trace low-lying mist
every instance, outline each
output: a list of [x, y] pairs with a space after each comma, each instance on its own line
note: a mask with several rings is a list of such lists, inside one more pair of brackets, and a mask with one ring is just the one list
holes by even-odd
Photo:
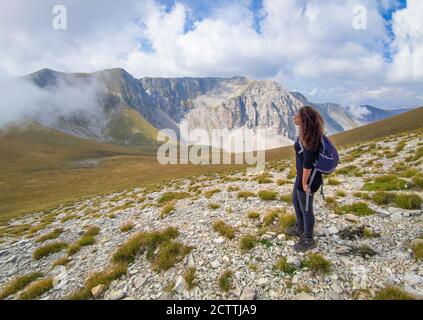
[[5, 77], [0, 79], [0, 129], [7, 129], [8, 126], [15, 126], [26, 122], [33, 121], [40, 123], [47, 126], [55, 126], [61, 118], [80, 117], [82, 115], [88, 119], [98, 117], [104, 112], [99, 103], [98, 96], [100, 87], [97, 81], [93, 79], [79, 83], [67, 83], [59, 79], [54, 86], [43, 88], [39, 87], [33, 82], [25, 78], [14, 79]]

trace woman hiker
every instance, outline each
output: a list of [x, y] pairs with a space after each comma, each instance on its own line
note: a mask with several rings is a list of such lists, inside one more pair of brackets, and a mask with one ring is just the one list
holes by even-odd
[[[288, 235], [299, 237], [299, 241], [294, 245], [294, 250], [303, 252], [316, 247], [316, 243], [313, 237], [313, 231], [315, 220], [313, 210], [313, 204], [314, 194], [323, 183], [322, 173], [316, 172], [315, 176], [311, 185], [309, 187], [310, 177], [315, 166], [315, 162], [323, 136], [324, 126], [324, 121], [321, 115], [311, 107], [307, 106], [301, 108], [294, 118], [295, 124], [299, 129], [299, 136], [294, 146], [296, 154], [296, 178], [293, 190], [292, 198], [296, 216], [296, 224], [287, 230]], [[307, 205], [307, 196], [309, 198]]]

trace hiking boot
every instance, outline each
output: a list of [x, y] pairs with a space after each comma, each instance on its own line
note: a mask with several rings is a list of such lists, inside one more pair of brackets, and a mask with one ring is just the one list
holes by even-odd
[[305, 252], [314, 248], [317, 246], [316, 241], [312, 238], [301, 238], [299, 242], [297, 242], [294, 246], [294, 250], [297, 251], [301, 252]]
[[286, 230], [285, 234], [288, 236], [303, 237], [305, 231], [299, 228], [295, 225], [294, 226], [288, 227]]

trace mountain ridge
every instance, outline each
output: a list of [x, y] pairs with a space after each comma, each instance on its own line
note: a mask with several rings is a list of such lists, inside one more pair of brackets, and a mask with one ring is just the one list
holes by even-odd
[[[151, 132], [153, 127], [156, 131], [170, 128], [183, 142], [190, 143], [190, 136], [181, 136], [180, 126], [183, 122], [187, 123], [189, 130], [204, 129], [213, 137], [213, 129], [228, 129], [231, 139], [239, 140], [241, 134], [248, 132], [255, 138], [259, 129], [266, 129], [266, 150], [291, 144], [298, 133], [293, 120], [293, 115], [305, 104], [315, 107], [325, 119], [328, 135], [352, 129], [364, 124], [390, 116], [392, 113], [373, 107], [369, 108], [370, 116], [362, 120], [355, 118], [342, 105], [331, 103], [312, 103], [301, 93], [289, 91], [277, 82], [270, 80], [256, 80], [241, 76], [225, 78], [213, 77], [177, 77], [173, 78], [153, 77], [135, 78], [123, 68], [106, 69], [91, 73], [64, 73], [45, 68], [23, 77], [37, 86], [46, 90], [54, 90], [55, 86], [62, 84], [73, 86], [83, 86], [94, 83], [100, 111], [98, 114], [82, 116], [82, 120], [78, 120], [78, 115], [71, 118], [62, 118], [53, 128], [86, 138], [91, 138], [106, 142], [119, 143], [123, 141], [137, 141], [128, 136], [125, 140], [115, 138], [110, 130], [109, 121], [128, 108], [135, 110], [143, 120], [136, 122], [145, 124], [140, 128], [126, 131], [143, 132]], [[151, 135], [140, 139], [139, 145], [154, 143]]]

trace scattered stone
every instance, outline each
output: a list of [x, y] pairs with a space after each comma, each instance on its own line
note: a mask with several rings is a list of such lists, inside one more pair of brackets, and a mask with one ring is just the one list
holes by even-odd
[[240, 297], [240, 300], [256, 300], [257, 296], [257, 292], [255, 288], [249, 287], [245, 287]]
[[348, 221], [351, 222], [356, 223], [360, 222], [360, 218], [357, 216], [353, 214], [349, 213], [345, 215], [344, 214], [344, 218]]
[[95, 298], [98, 298], [104, 293], [105, 289], [105, 285], [101, 284], [91, 289], [92, 296]]
[[125, 293], [121, 290], [116, 290], [118, 291], [114, 291], [110, 293], [110, 300], [120, 300], [125, 297]]
[[225, 242], [225, 238], [223, 237], [218, 237], [220, 238], [216, 238], [214, 241], [214, 243], [219, 245], [224, 243]]
[[185, 281], [183, 277], [179, 276], [177, 280], [176, 281], [174, 289], [176, 292], [182, 294], [187, 288], [186, 282]]
[[304, 292], [301, 292], [297, 294], [293, 297], [293, 300], [299, 300], [303, 301], [310, 300], [317, 300], [314, 297], [309, 294]]
[[336, 234], [340, 231], [334, 226], [331, 226], [328, 230], [328, 232], [332, 235]]

